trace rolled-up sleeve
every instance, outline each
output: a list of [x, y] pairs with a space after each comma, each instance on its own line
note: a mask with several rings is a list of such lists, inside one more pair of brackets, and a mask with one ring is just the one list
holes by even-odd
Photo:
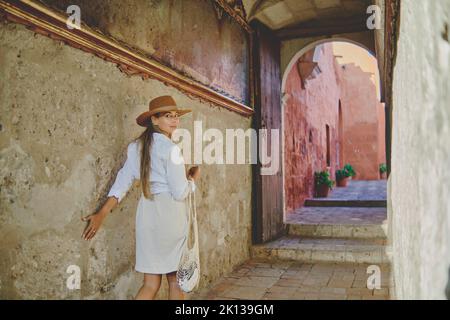
[[185, 163], [181, 153], [181, 149], [176, 145], [172, 147], [171, 146], [169, 154], [167, 158], [167, 178], [170, 191], [174, 199], [180, 201], [186, 198], [191, 191], [194, 192], [196, 187], [193, 180], [187, 179], [186, 174], [185, 167]]
[[133, 142], [128, 145], [127, 150], [127, 158], [124, 164], [117, 174], [115, 181], [110, 190], [107, 197], [113, 196], [117, 198], [119, 203], [120, 203], [127, 193], [133, 183], [134, 179], [139, 179], [138, 155], [137, 148], [137, 142]]

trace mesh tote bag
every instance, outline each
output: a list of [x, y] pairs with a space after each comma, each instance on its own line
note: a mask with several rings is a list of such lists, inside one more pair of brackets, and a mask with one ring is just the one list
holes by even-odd
[[[188, 232], [184, 248], [176, 274], [176, 278], [179, 286], [185, 292], [192, 292], [198, 285], [200, 277], [200, 265], [199, 256], [198, 235], [197, 216], [196, 207], [195, 192], [189, 192], [187, 204], [188, 208]], [[193, 240], [194, 242], [191, 247], [189, 245], [191, 236], [193, 236]]]

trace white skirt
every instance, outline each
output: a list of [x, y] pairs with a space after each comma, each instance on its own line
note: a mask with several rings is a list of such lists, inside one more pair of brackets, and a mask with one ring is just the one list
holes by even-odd
[[170, 193], [163, 192], [155, 195], [153, 201], [145, 198], [142, 194], [138, 204], [136, 215], [136, 261], [135, 270], [142, 273], [159, 274], [166, 274], [177, 270], [179, 263], [187, 237], [188, 225], [188, 221], [186, 201], [178, 201], [173, 198]]

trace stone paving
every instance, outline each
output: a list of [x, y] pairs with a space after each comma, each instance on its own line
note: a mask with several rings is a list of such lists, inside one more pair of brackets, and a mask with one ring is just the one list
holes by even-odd
[[392, 286], [392, 281], [388, 265], [380, 265], [381, 275], [381, 289], [367, 289], [367, 279], [369, 275], [367, 271], [368, 264], [336, 263], [308, 263], [292, 261], [280, 261], [272, 262], [262, 259], [251, 259], [238, 267], [230, 274], [222, 278], [209, 287], [187, 297], [188, 299], [197, 300], [237, 299], [274, 300], [389, 300]]
[[308, 238], [297, 236], [285, 236], [278, 239], [262, 244], [254, 245], [251, 248], [251, 256], [254, 258], [261, 258], [273, 261], [284, 260], [291, 260], [303, 262], [335, 262], [384, 264], [390, 262], [390, 247], [385, 246], [385, 239], [351, 239], [329, 238]]
[[334, 187], [330, 194], [326, 199], [335, 200], [387, 200], [387, 184], [386, 180], [349, 180], [347, 187]]
[[[207, 288], [189, 296], [188, 299], [250, 299], [315, 300], [319, 299], [334, 300], [348, 300], [389, 299], [392, 293], [392, 282], [389, 265], [390, 260], [387, 248], [385, 246], [386, 236], [385, 232], [386, 208], [380, 207], [346, 207], [303, 207], [287, 215], [288, 235], [267, 243], [252, 246], [251, 251], [252, 258]], [[378, 181], [350, 181], [346, 188], [335, 188], [328, 199], [335, 200], [372, 200], [381, 201], [386, 200], [386, 180]], [[381, 288], [373, 290], [367, 289], [367, 267], [373, 263], [381, 268]]]
[[[387, 210], [383, 207], [376, 207], [372, 208], [366, 207], [305, 207], [297, 208], [294, 212], [286, 214], [286, 223], [291, 224], [314, 225], [380, 225], [384, 223], [387, 218]], [[320, 198], [320, 200], [340, 200], [344, 201], [361, 200], [386, 200], [386, 180], [375, 180], [373, 181], [350, 181], [347, 187], [341, 188], [335, 187], [328, 198]]]
[[382, 224], [387, 218], [387, 213], [386, 208], [378, 207], [373, 208], [357, 207], [332, 207], [332, 211], [329, 207], [302, 207], [286, 215], [286, 223], [299, 224], [326, 224], [333, 225], [331, 224], [348, 225], [359, 225]]

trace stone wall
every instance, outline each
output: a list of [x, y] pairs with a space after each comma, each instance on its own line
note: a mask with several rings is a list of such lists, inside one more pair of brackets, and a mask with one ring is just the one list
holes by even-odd
[[[202, 120], [204, 128], [250, 128], [251, 119], [244, 118], [232, 112], [197, 101], [157, 81], [126, 76], [113, 64], [44, 36], [37, 35], [20, 25], [1, 23], [0, 28], [0, 157], [0, 298], [5, 299], [97, 299], [128, 299], [135, 296], [143, 277], [134, 271], [135, 253], [134, 234], [135, 212], [140, 193], [136, 183], [121, 204], [112, 212], [93, 241], [86, 242], [80, 238], [85, 225], [80, 218], [99, 209], [106, 199], [106, 195], [125, 159], [127, 144], [144, 129], [135, 124], [136, 116], [147, 109], [148, 100], [160, 95], [171, 94], [180, 105], [192, 108], [193, 112], [182, 119], [181, 126], [192, 130], [194, 120]], [[201, 289], [248, 258], [251, 239], [251, 165], [203, 165], [202, 177], [197, 190], [202, 272]], [[78, 265], [81, 269], [82, 282], [80, 290], [69, 290], [66, 286], [68, 265]], [[167, 285], [165, 281], [158, 298], [167, 298]]]
[[393, 100], [392, 167], [388, 188], [390, 203], [389, 212], [393, 249], [393, 267], [395, 278], [397, 299], [444, 299], [450, 263], [450, 146], [449, 142], [450, 130], [450, 51], [449, 36], [450, 14], [450, 0], [425, 1], [411, 0], [401, 2], [400, 23], [400, 31], [397, 56], [394, 69]]

